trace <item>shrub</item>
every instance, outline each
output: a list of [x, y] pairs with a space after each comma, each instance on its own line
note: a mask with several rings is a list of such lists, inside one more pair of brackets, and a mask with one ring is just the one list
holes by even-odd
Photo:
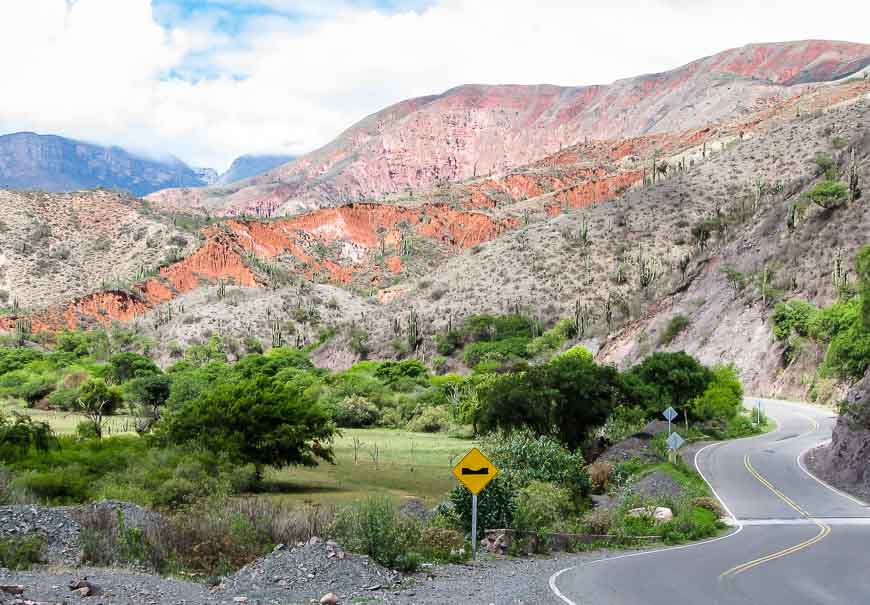
[[411, 555], [413, 548], [418, 544], [420, 537], [420, 527], [416, 521], [397, 513], [389, 499], [384, 497], [372, 497], [363, 501], [352, 504], [338, 511], [331, 532], [342, 545], [351, 551], [366, 554], [376, 561], [388, 567], [405, 571], [413, 571], [417, 565], [417, 559]]
[[77, 403], [80, 393], [78, 389], [73, 389], [61, 388], [51, 393], [47, 399], [48, 404], [53, 408], [68, 411], [76, 409], [78, 404]]
[[433, 433], [445, 431], [449, 428], [449, 423], [450, 415], [446, 406], [433, 406], [423, 410], [421, 414], [412, 419], [407, 426], [408, 430], [414, 432]]
[[514, 516], [514, 529], [529, 531], [545, 531], [553, 528], [563, 521], [573, 509], [572, 496], [569, 490], [552, 483], [539, 481], [533, 481], [518, 491], [516, 498], [516, 508]]
[[707, 496], [700, 496], [692, 499], [690, 504], [694, 507], [708, 510], [718, 516], [719, 518], [724, 512], [719, 502], [714, 498]]
[[743, 396], [743, 389], [736, 371], [732, 366], [717, 366], [712, 371], [713, 378], [702, 395], [693, 400], [691, 410], [694, 417], [703, 421], [716, 420], [726, 420], [736, 416], [741, 407]]
[[471, 549], [467, 548], [462, 533], [454, 529], [430, 526], [422, 530], [420, 536], [418, 544], [419, 554], [426, 560], [437, 562], [460, 562], [469, 558]]
[[724, 526], [718, 519], [716, 514], [704, 508], [695, 507], [676, 515], [672, 521], [663, 524], [660, 531], [665, 544], [674, 544], [687, 541], [698, 540], [716, 535]]
[[670, 319], [665, 329], [659, 339], [659, 345], [664, 346], [668, 345], [683, 331], [689, 326], [690, 322], [686, 316], [682, 315], [676, 315]]
[[486, 359], [500, 361], [505, 361], [515, 358], [523, 358], [528, 355], [527, 350], [529, 342], [529, 338], [524, 336], [517, 336], [493, 341], [485, 341], [475, 342], [465, 347], [464, 352], [465, 363], [471, 367], [475, 366], [482, 361]]
[[463, 345], [462, 333], [457, 330], [452, 330], [445, 333], [436, 335], [436, 348], [439, 354], [446, 356], [451, 354]]
[[12, 538], [0, 538], [0, 567], [12, 570], [26, 570], [37, 564], [44, 562], [46, 546], [46, 540], [44, 536], [35, 533]]
[[835, 336], [832, 340], [827, 351], [822, 368], [824, 374], [832, 373], [844, 378], [853, 379], [860, 379], [870, 366], [870, 331], [863, 330], [861, 325], [856, 322], [847, 330]]
[[360, 396], [352, 395], [346, 397], [335, 405], [334, 418], [336, 425], [340, 427], [347, 428], [367, 427], [377, 424], [380, 420], [381, 414], [377, 407], [365, 398]]
[[12, 418], [0, 413], [0, 462], [14, 462], [22, 459], [32, 453], [38, 454], [44, 452], [57, 445], [57, 441], [51, 428], [47, 423], [34, 420], [27, 415], [13, 414]]
[[606, 462], [597, 462], [590, 465], [587, 469], [593, 489], [600, 493], [606, 491], [613, 469], [613, 465]]
[[831, 209], [836, 207], [843, 203], [847, 199], [848, 187], [842, 182], [830, 180], [825, 180], [817, 184], [809, 191], [805, 194], [807, 198], [821, 207], [827, 209]]
[[596, 509], [585, 514], [582, 520], [585, 531], [593, 535], [606, 535], [610, 532], [611, 526], [611, 516], [609, 512], [605, 510]]
[[620, 405], [613, 410], [607, 420], [604, 426], [603, 433], [605, 439], [612, 443], [618, 442], [642, 430], [647, 422], [647, 415], [644, 409], [636, 406], [630, 406]]

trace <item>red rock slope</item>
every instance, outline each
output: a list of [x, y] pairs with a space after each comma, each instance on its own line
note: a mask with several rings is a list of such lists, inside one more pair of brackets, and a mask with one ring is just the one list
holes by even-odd
[[683, 131], [724, 120], [735, 121], [764, 103], [780, 101], [806, 89], [806, 85], [838, 79], [870, 65], [870, 45], [823, 40], [751, 45], [704, 58], [670, 71], [620, 80], [609, 85], [574, 87], [465, 85], [438, 95], [405, 101], [363, 119], [326, 146], [266, 174], [222, 188], [164, 190], [148, 197], [157, 204], [169, 208], [204, 208], [221, 215], [253, 213], [269, 216], [286, 214], [389, 194], [431, 189], [436, 184], [503, 172], [531, 162], [586, 139], [618, 139], [652, 133]]

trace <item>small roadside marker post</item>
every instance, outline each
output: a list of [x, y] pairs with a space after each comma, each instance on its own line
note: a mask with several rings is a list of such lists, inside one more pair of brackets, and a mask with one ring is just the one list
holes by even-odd
[[475, 447], [468, 452], [452, 470], [453, 474], [459, 482], [463, 484], [472, 494], [472, 520], [471, 537], [473, 553], [473, 559], [476, 559], [477, 543], [477, 496], [492, 479], [497, 475], [498, 471], [494, 464], [481, 452]]

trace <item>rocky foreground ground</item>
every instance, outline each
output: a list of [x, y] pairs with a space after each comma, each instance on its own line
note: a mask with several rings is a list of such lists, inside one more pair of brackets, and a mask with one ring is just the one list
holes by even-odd
[[[52, 568], [28, 571], [0, 570], [0, 591], [0, 603], [8, 605], [78, 603], [109, 605], [151, 605], [178, 604], [191, 605], [247, 603], [265, 605], [279, 605], [319, 603], [324, 595], [334, 593], [337, 603], [434, 604], [527, 604], [549, 602], [552, 598], [548, 585], [549, 576], [563, 568], [608, 555], [600, 552], [531, 559], [490, 559], [464, 565], [431, 566], [409, 576], [398, 575], [361, 556], [346, 554], [342, 560], [332, 556], [331, 545], [321, 543], [289, 549], [283, 549], [255, 562], [229, 577], [216, 587], [175, 579], [117, 569], [75, 568]], [[82, 585], [82, 580], [95, 588], [91, 591], [70, 587]]]

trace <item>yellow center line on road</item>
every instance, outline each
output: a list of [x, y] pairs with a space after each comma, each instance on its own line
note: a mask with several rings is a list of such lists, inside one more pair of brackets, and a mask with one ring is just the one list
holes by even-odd
[[[816, 519], [812, 519], [808, 513], [774, 486], [754, 469], [751, 463], [750, 455], [746, 454], [744, 458], [744, 464], [748, 471], [762, 484], [802, 516], [814, 522], [820, 530], [818, 534], [812, 538], [788, 548], [734, 567], [721, 574], [720, 578], [735, 576], [767, 562], [782, 558], [808, 548], [824, 539], [831, 531], [830, 527]], [[814, 423], [817, 427], [819, 423]]]

